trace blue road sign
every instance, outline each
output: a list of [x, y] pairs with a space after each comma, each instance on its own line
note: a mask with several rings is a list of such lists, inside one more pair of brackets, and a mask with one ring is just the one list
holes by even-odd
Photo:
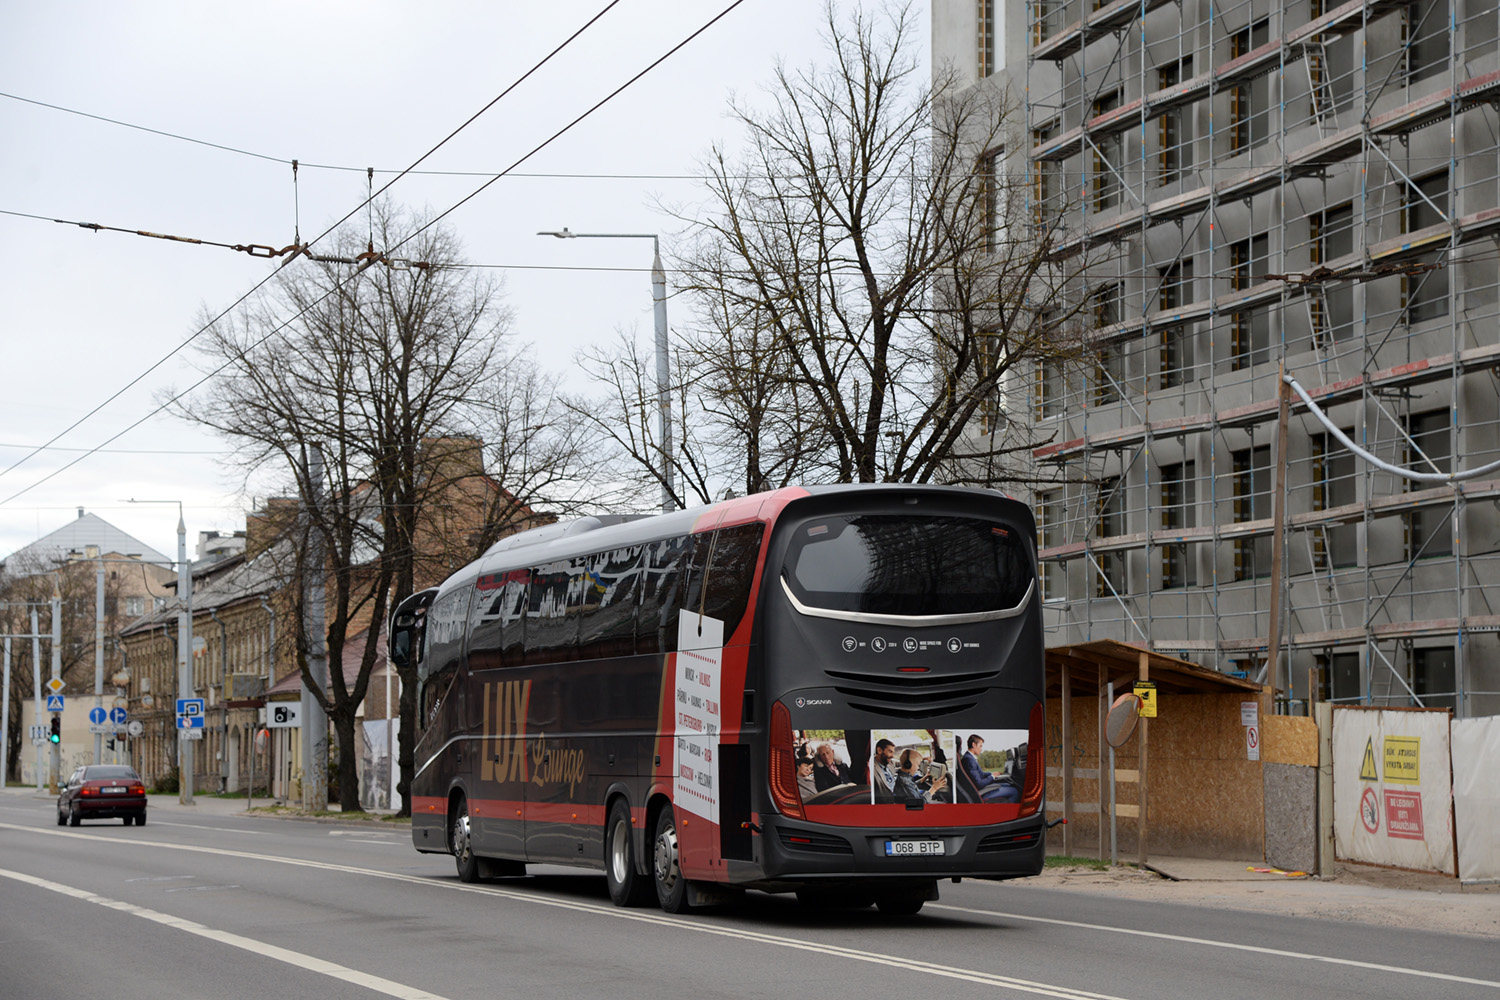
[[49, 695], [47, 698], [47, 705], [46, 710], [49, 712], [60, 712], [64, 711], [64, 696], [60, 695]]
[[117, 707], [111, 709], [109, 713], [109, 718], [110, 722], [116, 725], [124, 725], [127, 721], [128, 716], [126, 710], [122, 708]]
[[95, 724], [101, 724], [105, 722], [107, 716], [105, 709], [97, 706], [89, 710], [89, 722]]
[[176, 703], [177, 715], [177, 726], [178, 730], [191, 729], [203, 729], [205, 721], [204, 712], [204, 700], [200, 698], [193, 698], [189, 699], [178, 699]]

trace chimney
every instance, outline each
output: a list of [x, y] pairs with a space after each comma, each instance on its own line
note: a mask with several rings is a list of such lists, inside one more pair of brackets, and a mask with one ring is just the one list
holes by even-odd
[[85, 509], [82, 505], [77, 508], [78, 514], [78, 518], [81, 519], [85, 517]]

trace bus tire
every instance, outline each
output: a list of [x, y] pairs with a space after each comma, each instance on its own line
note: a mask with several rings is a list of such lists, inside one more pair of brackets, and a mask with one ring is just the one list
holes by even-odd
[[665, 805], [658, 816], [652, 850], [653, 866], [653, 880], [658, 903], [664, 912], [675, 914], [687, 912], [691, 907], [687, 882], [681, 871], [677, 836], [673, 811], [670, 805]]
[[877, 896], [875, 901], [880, 914], [887, 916], [909, 916], [914, 915], [922, 909], [925, 899], [923, 895], [914, 893], [895, 893]]
[[647, 876], [637, 872], [634, 861], [632, 830], [629, 807], [622, 797], [614, 802], [609, 812], [604, 834], [606, 879], [610, 896], [615, 905], [622, 907], [639, 907], [647, 904], [652, 900], [653, 887]]
[[455, 859], [458, 877], [462, 882], [471, 883], [480, 881], [480, 868], [478, 859], [473, 850], [472, 834], [466, 799], [459, 797], [451, 822], [449, 836], [450, 849]]

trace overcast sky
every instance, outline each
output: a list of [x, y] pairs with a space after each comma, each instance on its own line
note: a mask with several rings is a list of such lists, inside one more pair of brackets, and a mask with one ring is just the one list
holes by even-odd
[[[382, 184], [471, 116], [606, 5], [607, 1], [535, 3], [300, 2], [0, 4], [0, 133], [0, 212], [0, 237], [4, 378], [0, 394], [0, 557], [59, 527], [84, 506], [163, 553], [175, 553], [176, 510], [121, 504], [127, 497], [184, 501], [191, 543], [199, 530], [238, 530], [256, 499], [226, 466], [227, 443], [164, 416], [152, 418], [64, 472], [61, 468], [151, 412], [163, 387], [187, 388], [198, 376], [183, 354], [162, 360], [197, 330], [197, 316], [226, 307], [275, 267], [242, 253], [56, 224], [55, 218], [234, 244], [283, 246], [318, 233], [361, 202], [370, 165]], [[656, 208], [658, 201], [692, 204], [702, 189], [686, 180], [552, 176], [502, 179], [449, 218], [473, 262], [499, 266], [518, 332], [548, 369], [567, 372], [575, 351], [624, 327], [650, 339], [649, 242], [541, 239], [537, 230], [674, 233], [677, 225]], [[751, 95], [770, 82], [777, 56], [796, 66], [821, 59], [821, 4], [813, 0], [746, 0], [725, 18], [519, 170], [539, 174], [692, 175], [710, 142], [736, 137], [723, 112], [730, 92]], [[731, 2], [621, 0], [605, 17], [424, 164], [426, 170], [498, 172], [695, 31]], [[409, 176], [391, 191], [402, 204], [444, 210], [484, 182], [482, 177]], [[160, 361], [161, 365], [47, 450], [20, 461]], [[230, 152], [26, 102], [50, 105], [243, 151]], [[675, 326], [686, 308], [674, 301], [668, 311]], [[291, 158], [302, 162], [294, 200]]]

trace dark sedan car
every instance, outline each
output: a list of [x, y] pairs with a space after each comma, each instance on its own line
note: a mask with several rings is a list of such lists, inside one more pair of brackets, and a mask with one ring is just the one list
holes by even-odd
[[145, 826], [146, 820], [147, 799], [143, 783], [133, 768], [123, 765], [90, 765], [77, 768], [61, 791], [57, 803], [57, 824], [78, 826], [82, 819], [122, 818], [125, 825]]

